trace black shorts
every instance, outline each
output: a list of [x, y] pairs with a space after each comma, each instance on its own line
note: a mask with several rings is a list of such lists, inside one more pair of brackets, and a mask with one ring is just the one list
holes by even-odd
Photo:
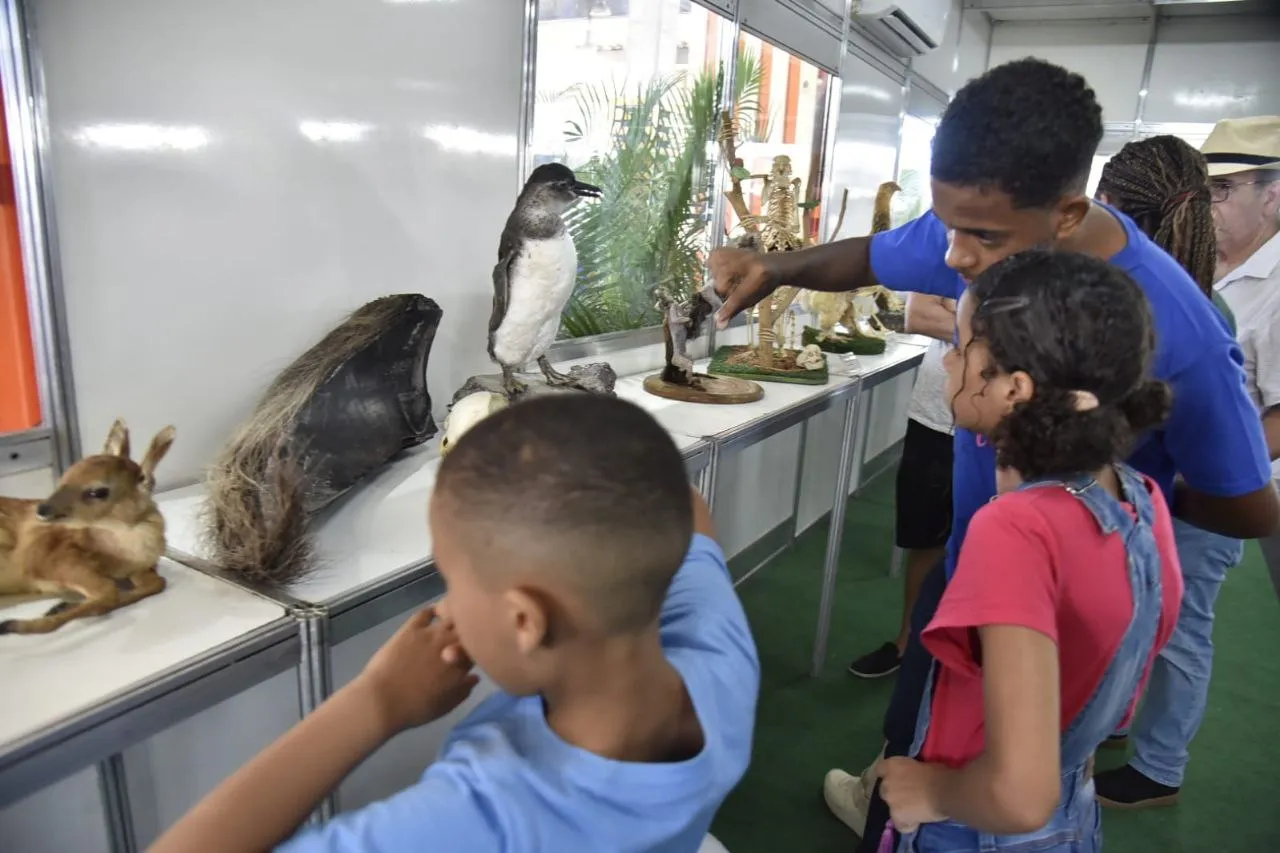
[[895, 541], [899, 548], [914, 550], [941, 547], [945, 545], [950, 534], [952, 521], [952, 489], [953, 437], [948, 433], [936, 431], [912, 419], [908, 419], [902, 455], [897, 474], [895, 504]]

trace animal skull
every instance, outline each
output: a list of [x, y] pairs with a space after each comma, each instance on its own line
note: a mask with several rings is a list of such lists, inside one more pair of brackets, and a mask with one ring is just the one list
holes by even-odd
[[508, 402], [504, 395], [483, 391], [479, 391], [468, 395], [460, 399], [453, 405], [444, 421], [444, 435], [441, 441], [440, 450], [442, 456], [448, 453], [466, 431], [489, 415], [507, 406]]
[[803, 347], [796, 357], [796, 365], [801, 368], [807, 370], [817, 370], [821, 368], [825, 362], [825, 357], [819, 347], [814, 344], [810, 344]]

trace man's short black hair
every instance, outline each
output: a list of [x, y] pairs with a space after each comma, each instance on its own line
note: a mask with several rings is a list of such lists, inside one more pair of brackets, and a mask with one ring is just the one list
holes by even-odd
[[436, 498], [446, 501], [451, 520], [494, 559], [507, 565], [518, 564], [531, 571], [553, 573], [587, 603], [595, 620], [608, 631], [634, 631], [656, 620], [668, 587], [689, 548], [693, 530], [691, 488], [681, 455], [669, 433], [640, 407], [620, 399], [585, 393], [563, 393], [519, 402], [480, 421], [465, 434], [441, 461], [436, 484]]
[[1095, 152], [1103, 136], [1102, 113], [1095, 94], [1082, 76], [1040, 59], [1026, 58], [998, 66], [966, 84], [947, 107], [937, 129], [932, 146], [931, 176], [938, 181], [959, 186], [992, 187], [1010, 196], [1015, 208], [1048, 207], [1072, 192], [1083, 192]]

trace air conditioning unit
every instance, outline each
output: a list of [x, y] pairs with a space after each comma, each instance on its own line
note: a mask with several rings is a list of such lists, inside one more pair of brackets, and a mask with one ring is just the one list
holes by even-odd
[[938, 48], [944, 40], [948, 21], [953, 5], [950, 0], [855, 0], [853, 21], [888, 48], [897, 56], [905, 58], [922, 55]]

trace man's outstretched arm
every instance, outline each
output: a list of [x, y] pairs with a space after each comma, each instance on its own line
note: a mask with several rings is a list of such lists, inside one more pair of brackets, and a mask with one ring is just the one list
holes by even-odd
[[955, 299], [962, 280], [945, 264], [948, 246], [945, 226], [930, 212], [896, 229], [865, 237], [850, 238], [794, 252], [762, 253], [738, 249], [719, 249], [711, 254], [707, 265], [715, 290], [726, 302], [717, 315], [717, 324], [723, 328], [734, 316], [758, 303], [782, 285], [817, 291], [842, 292], [879, 283], [893, 290], [924, 293]]

